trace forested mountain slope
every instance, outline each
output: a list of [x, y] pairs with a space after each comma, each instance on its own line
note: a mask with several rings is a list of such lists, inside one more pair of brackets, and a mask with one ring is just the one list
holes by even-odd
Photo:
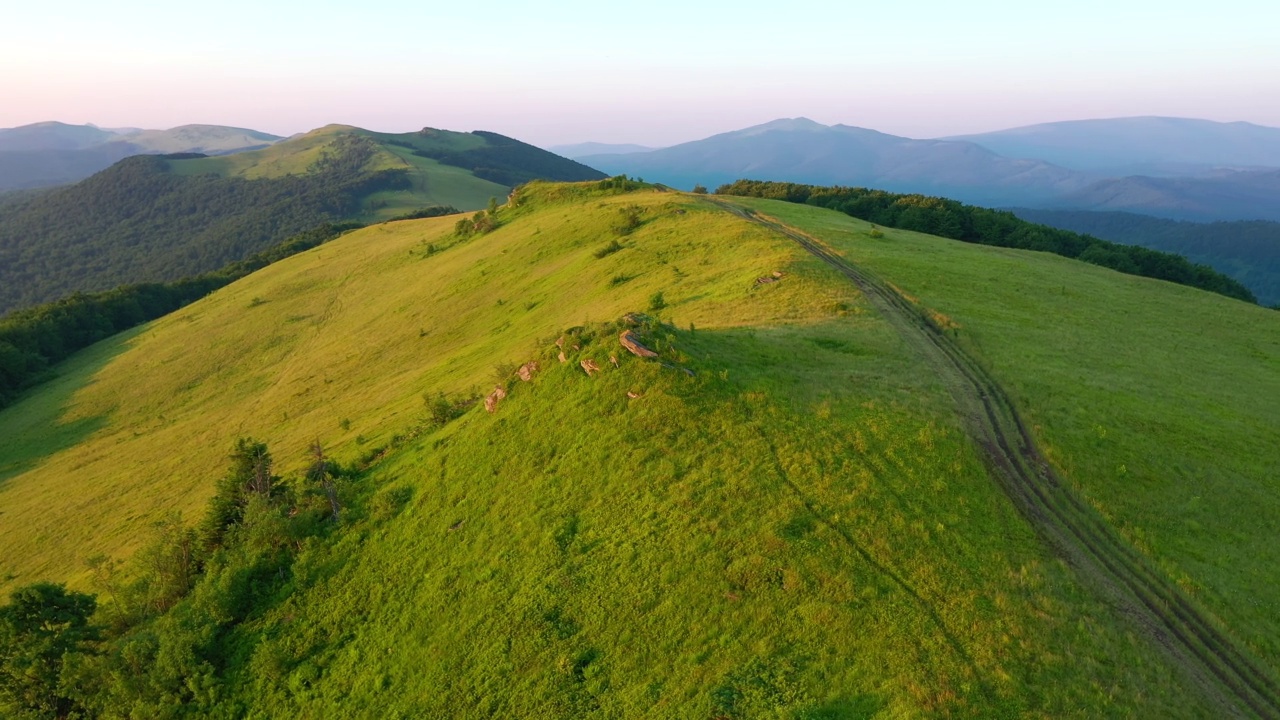
[[257, 151], [214, 157], [134, 156], [76, 185], [0, 205], [0, 314], [75, 293], [102, 290], [126, 283], [167, 281], [210, 271], [270, 247], [289, 237], [329, 221], [373, 222], [438, 204], [471, 211], [485, 206], [491, 197], [504, 198], [513, 185], [535, 178], [578, 180], [604, 177], [594, 170], [516, 141], [489, 133], [456, 133], [432, 130], [401, 135], [380, 134], [334, 125]]

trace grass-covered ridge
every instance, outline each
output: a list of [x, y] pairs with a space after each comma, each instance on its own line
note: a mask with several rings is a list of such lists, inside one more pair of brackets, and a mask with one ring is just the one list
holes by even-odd
[[[719, 253], [738, 234], [719, 213], [690, 207], [672, 192], [620, 196], [577, 197], [503, 211], [504, 227], [462, 243], [453, 236], [454, 217], [373, 226], [268, 268], [135, 333], [109, 339], [61, 369], [60, 375], [0, 414], [0, 493], [7, 519], [21, 525], [36, 518], [83, 517], [69, 535], [32, 552], [36, 538], [8, 532], [0, 540], [11, 583], [77, 573], [77, 556], [136, 548], [148, 523], [170, 509], [196, 511], [210, 491], [209, 477], [184, 471], [190, 461], [216, 470], [231, 437], [250, 434], [304, 447], [317, 436], [350, 460], [412, 424], [423, 408], [423, 392], [465, 392], [489, 382], [495, 365], [514, 361], [540, 338], [591, 318], [604, 319], [647, 307], [652, 294], [662, 291], [673, 312], [696, 324], [747, 324], [756, 318], [749, 289], [761, 266], [785, 265], [793, 252], [771, 240], [768, 251]], [[640, 208], [645, 224], [627, 236], [614, 228], [631, 205]], [[101, 427], [101, 432], [70, 442], [48, 428]], [[540, 195], [589, 193], [577, 186], [552, 186]], [[627, 248], [597, 260], [595, 253], [615, 240]], [[75, 477], [81, 494], [64, 492], [61, 477]], [[821, 301], [786, 291], [796, 305]], [[195, 457], [178, 457], [172, 447], [192, 447]], [[85, 503], [100, 510], [83, 516]]]
[[[254, 716], [634, 717], [1125, 716], [1197, 717], [1211, 711], [1147, 639], [1092, 593], [1044, 545], [989, 476], [935, 372], [847, 280], [784, 237], [687, 195], [605, 184], [528, 186], [491, 217], [426, 219], [371, 227], [270, 266], [164, 319], [96, 346], [64, 366], [62, 375], [0, 416], [0, 466], [0, 550], [11, 587], [47, 577], [93, 588], [79, 561], [99, 551], [124, 558], [149, 535], [148, 523], [179, 507], [190, 524], [201, 516], [236, 438], [250, 435], [269, 444], [287, 480], [302, 475], [314, 440], [339, 461], [372, 460], [369, 471], [344, 480], [341, 518], [317, 536], [275, 543], [296, 509], [283, 506], [246, 514], [239, 546], [215, 554], [186, 600], [108, 641], [101, 656], [75, 665], [83, 704], [103, 717], [215, 714]], [[1155, 306], [1208, 303], [1179, 314], [1194, 331], [1227, 300], [1037, 254], [979, 247], [894, 231], [872, 239], [865, 225], [830, 211], [759, 201], [758, 206], [823, 236], [922, 303], [985, 360], [1007, 328], [983, 326], [980, 317], [1022, 317], [1046, 274], [1101, 298], [1110, 293]], [[633, 329], [660, 357], [645, 361], [622, 350], [618, 319], [632, 310], [659, 316]], [[499, 383], [507, 391], [491, 415], [477, 403], [441, 426], [436, 400], [488, 394]], [[975, 274], [988, 271], [1018, 287], [995, 308], [980, 309]], [[1058, 462], [1069, 444], [1047, 430], [1021, 380], [1009, 384]], [[1092, 342], [1096, 321], [1064, 314], [1063, 324], [1077, 345]], [[1266, 618], [1223, 615], [1226, 625], [1254, 632]], [[933, 273], [954, 273], [971, 284], [921, 285]], [[1118, 423], [1108, 431], [1133, 443], [1153, 440]], [[529, 360], [540, 366], [526, 383], [513, 372]], [[10, 528], [60, 528], [58, 533], [13, 533]], [[1002, 380], [1010, 361], [990, 362]]]

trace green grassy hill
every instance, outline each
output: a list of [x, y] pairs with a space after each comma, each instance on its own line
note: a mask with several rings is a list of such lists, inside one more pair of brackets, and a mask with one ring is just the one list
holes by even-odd
[[169, 281], [206, 272], [265, 250], [290, 236], [329, 222], [379, 222], [431, 206], [449, 206], [464, 210], [483, 209], [491, 198], [504, 199], [513, 186], [534, 179], [571, 181], [603, 178], [601, 172], [491, 132], [460, 133], [427, 129], [417, 133], [383, 134], [346, 126], [329, 126], [260, 150], [215, 157], [181, 155], [131, 157], [77, 184], [0, 205], [0, 314], [82, 292], [106, 290], [121, 284]]
[[1183, 255], [1193, 262], [1206, 264], [1248, 286], [1262, 305], [1280, 306], [1280, 222], [1256, 220], [1248, 221], [1200, 223], [1172, 220], [1130, 213], [1019, 209], [1014, 212], [1023, 219], [1115, 241]]
[[[789, 237], [725, 207], [682, 193], [536, 184], [518, 193], [493, 232], [461, 238], [451, 217], [370, 227], [271, 266], [157, 322], [99, 344], [62, 365], [59, 377], [0, 413], [0, 572], [8, 588], [48, 578], [99, 591], [83, 562], [97, 553], [126, 559], [155, 536], [151, 524], [178, 510], [189, 524], [202, 515], [237, 436], [266, 441], [286, 478], [301, 475], [315, 439], [342, 463], [369, 467], [341, 484], [342, 518], [317, 536], [271, 543], [285, 515], [251, 515], [236, 546], [217, 551], [187, 599], [113, 638], [103, 655], [77, 666], [84, 703], [104, 717], [197, 714], [260, 717], [914, 717], [1202, 716], [1269, 708], [1265, 679], [1280, 657], [1271, 534], [1280, 499], [1267, 463], [1277, 445], [1280, 321], [1273, 312], [1189, 288], [1128, 276], [1050, 255], [978, 246], [870, 226], [832, 211], [765, 200], [732, 200], [812, 235], [916, 305], [938, 333], [983, 364], [1007, 392], [1071, 496], [1078, 497], [1212, 625], [1243, 667], [1262, 667], [1260, 688], [1235, 695], [1171, 642], [1161, 643], [1006, 491], [957, 389], [872, 295]], [[475, 404], [447, 423], [430, 420], [438, 399], [485, 395], [498, 383], [508, 391], [492, 414]], [[658, 316], [633, 329], [660, 357], [645, 361], [621, 349], [619, 317], [636, 310]], [[539, 362], [530, 382], [515, 379], [516, 366]]]

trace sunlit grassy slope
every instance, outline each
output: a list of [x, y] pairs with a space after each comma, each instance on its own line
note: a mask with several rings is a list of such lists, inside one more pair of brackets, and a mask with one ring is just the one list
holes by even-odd
[[223, 156], [169, 161], [170, 172], [182, 175], [213, 174], [251, 179], [261, 179], [304, 174], [331, 149], [334, 142], [342, 134], [353, 134], [374, 139], [380, 145], [361, 169], [369, 172], [408, 169], [412, 188], [378, 192], [366, 199], [366, 212], [360, 219], [367, 221], [383, 220], [433, 204], [474, 210], [485, 206], [491, 197], [506, 198], [508, 187], [477, 177], [466, 169], [443, 164], [433, 159], [415, 156], [409, 148], [394, 145], [387, 142], [412, 138], [425, 147], [454, 151], [484, 146], [484, 140], [469, 133], [437, 131], [428, 139], [419, 139], [416, 134], [398, 135], [372, 132], [350, 126], [330, 125], [260, 150]]
[[[56, 380], [0, 414], [0, 557], [8, 586], [48, 578], [83, 585], [82, 559], [100, 551], [123, 558], [147, 538], [149, 523], [175, 509], [194, 519], [211, 491], [234, 437], [249, 434], [269, 443], [285, 472], [297, 472], [314, 438], [345, 460], [384, 444], [423, 417], [423, 393], [487, 390], [501, 377], [512, 390], [493, 416], [479, 408], [388, 453], [364, 481], [406, 504], [349, 522], [337, 546], [314, 545], [299, 554], [287, 602], [258, 611], [219, 644], [230, 652], [224, 699], [227, 714], [266, 717], [635, 717], [1202, 716], [1201, 708], [1148, 642], [1089, 594], [1043, 546], [988, 476], [955, 417], [950, 394], [849, 283], [783, 238], [680, 193], [647, 191], [615, 196], [586, 186], [534, 186], [501, 213], [501, 229], [463, 242], [451, 240], [452, 217], [371, 227], [270, 267], [178, 313], [77, 356]], [[1036, 370], [1010, 371], [1038, 329], [1024, 327], [1001, 357], [1002, 326], [980, 333], [979, 288], [960, 287], [933, 299], [920, 258], [936, 252], [940, 274], [978, 273], [992, 261], [1009, 288], [1036, 276], [1157, 307], [1188, 322], [1225, 305], [1205, 294], [1105, 273], [1057, 259], [890, 232], [878, 254], [863, 250], [857, 223], [830, 212], [760, 204], [824, 234], [877, 271], [952, 316], [1017, 395], [1069, 476], [1131, 533], [1144, 526], [1119, 515], [1121, 503], [1095, 491], [1070, 431], [1056, 436], [1052, 401], [1037, 410]], [[668, 304], [650, 340], [694, 375], [626, 355], [600, 323], [646, 307], [659, 290]], [[1016, 291], [993, 288], [988, 322], [1040, 324]], [[1156, 447], [1155, 428], [1106, 424], [1106, 441]], [[1271, 621], [1227, 600], [1211, 606], [1250, 633]], [[1096, 318], [1062, 313], [1058, 332], [1095, 343]], [[536, 358], [543, 368], [530, 384], [510, 380], [509, 367]], [[641, 227], [619, 237], [621, 208], [639, 206]], [[569, 363], [558, 363], [552, 341], [577, 325], [585, 329], [565, 342]], [[1096, 391], [1059, 387], [1063, 407]], [[1184, 562], [1145, 529], [1159, 558]], [[576, 363], [588, 357], [604, 368], [589, 378]], [[1234, 460], [1242, 477], [1261, 459]], [[1124, 377], [1098, 372], [1100, 387]], [[780, 283], [754, 283], [777, 269]]]
[[13, 582], [73, 575], [77, 558], [98, 551], [126, 551], [142, 540], [148, 523], [168, 509], [194, 511], [201, 507], [234, 436], [253, 433], [284, 447], [302, 447], [316, 437], [357, 456], [356, 438], [380, 443], [420, 413], [424, 391], [464, 391], [490, 382], [494, 367], [532, 350], [536, 339], [589, 319], [602, 319], [647, 306], [649, 295], [662, 289], [684, 322], [743, 325], [765, 313], [804, 316], [803, 307], [836, 303], [826, 294], [810, 297], [798, 281], [774, 293], [788, 302], [760, 311], [757, 293], [748, 293], [755, 275], [791, 261], [795, 253], [777, 241], [736, 249], [734, 237], [752, 234], [714, 212], [689, 207], [677, 195], [653, 193], [600, 203], [642, 204], [652, 216], [643, 230], [625, 239], [628, 248], [598, 261], [592, 254], [614, 239], [618, 207], [553, 205], [480, 239], [428, 256], [428, 245], [446, 246], [454, 218], [374, 226], [272, 267], [139, 331], [110, 340], [64, 366], [61, 377], [0, 414], [0, 495], [6, 527], [48, 527], [55, 536], [41, 542], [26, 532], [3, 532], [0, 555]]
[[958, 324], [957, 335], [986, 363], [1012, 392], [1052, 461], [1115, 526], [1274, 666], [1280, 664], [1280, 390], [1280, 313], [1177, 285], [1124, 275], [1047, 255], [972, 246], [918, 234], [881, 228], [884, 238], [870, 238], [867, 223], [836, 213], [783, 202], [740, 200], [829, 241], [855, 263], [874, 272]]

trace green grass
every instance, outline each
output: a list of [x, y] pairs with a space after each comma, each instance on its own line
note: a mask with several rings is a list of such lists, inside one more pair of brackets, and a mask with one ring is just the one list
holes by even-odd
[[211, 174], [252, 179], [276, 178], [292, 174], [305, 174], [320, 159], [340, 134], [353, 133], [373, 138], [382, 145], [362, 169], [371, 172], [390, 169], [408, 169], [412, 185], [411, 189], [374, 193], [365, 200], [366, 209], [356, 220], [367, 222], [381, 221], [430, 205], [447, 205], [466, 210], [482, 209], [491, 197], [505, 198], [509, 191], [505, 186], [476, 177], [465, 169], [442, 164], [434, 160], [414, 155], [411, 149], [389, 144], [388, 141], [415, 142], [422, 148], [461, 150], [484, 145], [484, 140], [471, 134], [440, 131], [427, 139], [412, 133], [400, 135], [371, 132], [348, 126], [330, 125], [260, 150], [206, 158], [168, 161], [170, 172], [181, 175]]
[[435, 160], [414, 155], [407, 149], [395, 146], [385, 146], [386, 152], [402, 162], [403, 166], [410, 168], [411, 189], [374, 193], [366, 199], [366, 214], [359, 219], [366, 222], [381, 221], [431, 205], [442, 205], [465, 209], [478, 209], [484, 207], [490, 198], [505, 199], [510, 190], [504, 186], [476, 177], [465, 169], [443, 164]]
[[[270, 444], [284, 473], [298, 473], [314, 438], [345, 462], [402, 439], [360, 482], [370, 507], [352, 509], [333, 540], [302, 545], [283, 589], [238, 624], [224, 618], [204, 636], [217, 653], [219, 713], [255, 717], [997, 717], [1202, 716], [1198, 700], [1149, 643], [1075, 581], [1074, 573], [1047, 550], [986, 472], [936, 376], [846, 280], [784, 238], [683, 194], [647, 190], [614, 197], [585, 185], [534, 185], [500, 213], [500, 229], [459, 243], [451, 234], [454, 217], [370, 227], [274, 265], [172, 315], [72, 358], [57, 380], [0, 413], [0, 572], [8, 587], [48, 578], [87, 587], [82, 561], [97, 552], [125, 558], [148, 538], [148, 525], [176, 508], [194, 520], [209, 496], [236, 436], [251, 435]], [[1155, 438], [1191, 442], [1176, 398], [1162, 405], [1166, 426], [1124, 425], [1144, 404], [1109, 400], [1131, 380], [1154, 394], [1171, 391], [1132, 378], [1093, 311], [1125, 298], [1147, 323], [1167, 315], [1193, 328], [1247, 306], [1186, 289], [1122, 276], [1048, 256], [977, 247], [889, 230], [873, 241], [860, 223], [835, 213], [762, 201], [761, 208], [821, 235], [958, 324], [958, 332], [1006, 382], [1067, 476], [1143, 547], [1208, 589], [1211, 575], [1192, 573], [1147, 520], [1183, 509], [1145, 484], [1145, 516], [1122, 502], [1114, 475], [1096, 479], [1081, 468], [1114, 465], [1116, 447], [1151, 451], [1122, 460], [1149, 485], [1144, 463], [1196, 456]], [[610, 323], [661, 292], [667, 306], [645, 340], [694, 376], [625, 354]], [[487, 392], [498, 381], [511, 391], [493, 415], [476, 407], [443, 428], [415, 436], [434, 393]], [[1265, 327], [1249, 335], [1263, 358], [1219, 359], [1266, 393], [1274, 381], [1273, 333]], [[1275, 622], [1199, 591], [1198, 596], [1255, 644], [1274, 636]], [[1256, 400], [1202, 419], [1224, 437], [1253, 431], [1237, 415], [1270, 411]], [[1066, 410], [1080, 405], [1108, 432], [1096, 446], [1079, 446]], [[616, 236], [617, 219], [634, 203], [641, 219], [616, 252], [596, 257]], [[1076, 288], [1079, 310], [1041, 315], [1060, 301], [1049, 280]], [[1181, 331], [1167, 323], [1129, 331], [1157, 345]], [[543, 368], [530, 384], [511, 380], [509, 368], [536, 358]], [[1266, 459], [1253, 455], [1220, 463], [1243, 477]], [[193, 595], [192, 608], [220, 591], [216, 574]], [[590, 378], [577, 365], [588, 357], [604, 369]], [[1105, 357], [1115, 364], [1087, 372], [1078, 366]], [[1081, 348], [1071, 363], [1054, 354], [1062, 346]], [[1236, 330], [1212, 341], [1232, 353]], [[560, 364], [553, 340], [563, 336], [568, 363]], [[1258, 448], [1256, 435], [1226, 449]], [[754, 281], [781, 270], [777, 284]]]
[[834, 212], [776, 202], [741, 201], [829, 241], [855, 263], [873, 271], [958, 325], [957, 336], [988, 365], [1014, 396], [1051, 460], [1106, 518], [1274, 667], [1280, 660], [1280, 584], [1275, 582], [1275, 568], [1280, 566], [1280, 543], [1274, 542], [1280, 509], [1280, 313], [1181, 286], [1121, 274], [1046, 255], [972, 246], [884, 228], [885, 239], [869, 238], [870, 225]]
[[[1190, 700], [1141, 642], [1117, 628], [1114, 618], [1080, 591], [991, 484], [968, 442], [945, 411], [945, 394], [879, 319], [858, 315], [760, 327], [672, 332], [670, 341], [698, 378], [628, 357], [593, 379], [543, 350], [544, 372], [528, 385], [516, 383], [494, 416], [475, 411], [444, 432], [404, 448], [377, 470], [373, 483], [411, 489], [413, 498], [394, 520], [370, 523], [335, 548], [301, 560], [297, 593], [280, 607], [241, 628], [234, 641], [254, 649], [231, 684], [256, 717], [784, 717], [953, 716], [1180, 715]], [[569, 356], [601, 358], [617, 349], [610, 331]], [[269, 661], [282, 670], [273, 678], [255, 671]], [[802, 263], [797, 275], [826, 273]]]
[[[759, 317], [759, 294], [748, 291], [762, 267], [784, 266], [800, 258], [793, 250], [745, 229], [725, 234], [728, 219], [705, 210], [673, 214], [685, 202], [673, 195], [650, 193], [626, 198], [649, 207], [650, 225], [629, 250], [599, 261], [592, 256], [612, 220], [614, 199], [586, 212], [567, 203], [548, 208], [534, 218], [425, 258], [428, 242], [446, 248], [453, 217], [371, 227], [269, 268], [115, 342], [120, 353], [103, 367], [77, 358], [60, 368], [58, 401], [43, 388], [0, 413], [0, 469], [48, 444], [44, 417], [64, 427], [103, 423], [86, 441], [47, 454], [0, 484], [6, 532], [0, 532], [0, 577], [13, 576], [7, 587], [45, 577], [61, 580], [81, 577], [81, 560], [100, 552], [125, 556], [146, 539], [148, 525], [172, 509], [194, 514], [203, 506], [232, 439], [245, 433], [271, 439], [282, 448], [303, 448], [316, 437], [354, 457], [364, 451], [351, 443], [359, 435], [378, 445], [409, 424], [421, 409], [423, 391], [460, 392], [489, 382], [495, 365], [512, 361], [543, 336], [589, 319], [603, 320], [644, 305], [650, 294], [663, 289], [676, 317], [701, 326], [748, 323]], [[804, 316], [810, 304], [837, 300], [805, 297], [800, 282], [780, 293], [793, 316]], [[64, 535], [40, 544], [20, 529], [39, 525], [68, 528]], [[739, 238], [754, 252], [722, 257], [726, 237]], [[637, 277], [620, 287], [610, 279], [623, 271]]]

